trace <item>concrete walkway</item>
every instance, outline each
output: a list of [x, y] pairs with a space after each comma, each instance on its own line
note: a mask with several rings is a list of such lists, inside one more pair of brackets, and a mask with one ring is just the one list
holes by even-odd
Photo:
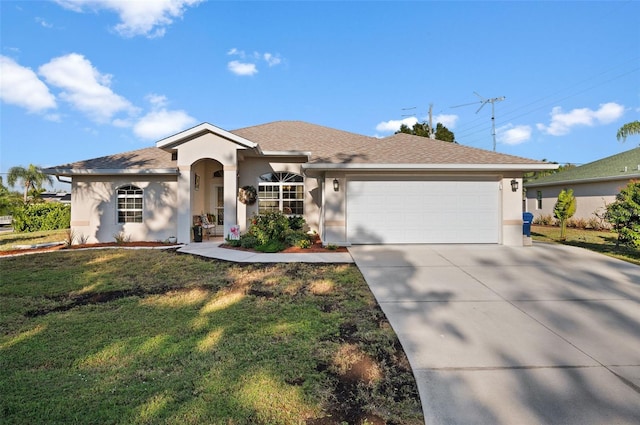
[[323, 263], [353, 263], [353, 259], [349, 253], [341, 252], [313, 253], [259, 253], [222, 248], [219, 246], [225, 242], [221, 239], [206, 241], [199, 243], [191, 243], [180, 248], [177, 252], [186, 253], [211, 258], [241, 263], [267, 263], [290, 262]]
[[508, 247], [493, 245], [456, 245], [354, 246], [350, 252], [396, 332], [411, 362], [417, 381], [427, 424], [640, 424], [640, 267], [581, 249], [558, 245], [536, 244], [532, 247]]

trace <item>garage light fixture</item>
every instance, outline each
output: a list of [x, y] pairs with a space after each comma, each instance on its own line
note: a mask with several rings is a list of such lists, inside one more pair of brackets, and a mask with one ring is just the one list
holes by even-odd
[[517, 192], [518, 190], [519, 185], [517, 180], [516, 179], [512, 179], [510, 183], [513, 192]]
[[333, 183], [333, 187], [334, 191], [338, 192], [339, 190], [339, 182], [337, 178], [334, 178]]

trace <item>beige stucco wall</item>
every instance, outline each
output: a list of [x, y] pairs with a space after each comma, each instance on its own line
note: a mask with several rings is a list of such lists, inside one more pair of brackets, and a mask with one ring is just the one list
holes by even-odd
[[[544, 215], [549, 215], [553, 216], [553, 212], [559, 193], [564, 189], [573, 189], [576, 200], [576, 212], [573, 217], [587, 220], [592, 218], [596, 218], [595, 214], [600, 214], [604, 212], [606, 204], [614, 202], [616, 194], [625, 186], [629, 183], [629, 180], [615, 180], [617, 181], [582, 183], [578, 183], [558, 185], [553, 185], [542, 187], [531, 187], [527, 189], [526, 202], [526, 209], [537, 217]], [[542, 191], [542, 208], [537, 208], [537, 191]]]
[[[176, 191], [177, 187], [176, 176], [129, 176], [74, 176], [72, 183], [71, 229], [76, 237], [76, 243], [81, 238], [86, 238], [89, 243], [115, 241], [114, 235], [122, 232], [133, 241], [163, 241], [172, 236], [176, 236]], [[134, 185], [144, 190], [143, 205], [143, 223], [117, 224], [116, 195], [117, 188], [129, 184]]]

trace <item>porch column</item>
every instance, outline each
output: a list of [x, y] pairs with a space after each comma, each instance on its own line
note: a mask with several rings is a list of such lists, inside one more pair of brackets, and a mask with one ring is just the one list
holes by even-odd
[[191, 166], [180, 166], [177, 184], [177, 216], [176, 223], [177, 227], [176, 234], [178, 242], [183, 243], [191, 243], [191, 229], [192, 225], [191, 210]]
[[237, 194], [238, 190], [237, 173], [237, 166], [225, 165], [223, 167], [224, 189], [224, 232], [223, 237], [226, 238], [230, 233], [230, 229], [231, 225], [238, 225], [237, 210]]

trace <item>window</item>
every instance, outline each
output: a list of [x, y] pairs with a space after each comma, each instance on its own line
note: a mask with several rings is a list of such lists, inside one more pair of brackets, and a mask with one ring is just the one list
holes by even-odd
[[297, 174], [285, 172], [278, 172], [274, 173], [268, 173], [260, 176], [258, 191], [258, 214], [274, 211], [280, 211], [287, 215], [302, 215], [304, 212], [304, 184], [303, 177]]
[[133, 185], [127, 185], [117, 189], [117, 223], [142, 223], [143, 207], [143, 190]]
[[537, 191], [536, 204], [536, 209], [540, 210], [541, 208], [542, 210], [542, 193], [541, 191]]

